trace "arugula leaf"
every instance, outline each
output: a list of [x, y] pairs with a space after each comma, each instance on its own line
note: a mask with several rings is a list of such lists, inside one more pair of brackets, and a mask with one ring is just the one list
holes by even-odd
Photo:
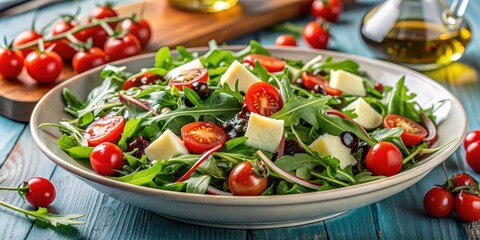
[[126, 141], [130, 139], [135, 133], [140, 125], [140, 122], [143, 120], [139, 118], [133, 118], [129, 120], [128, 120], [125, 125], [122, 133], [121, 138], [118, 143], [118, 146], [124, 151], [125, 151], [127, 147], [126, 145]]
[[305, 179], [310, 179], [311, 175], [310, 169], [309, 169], [306, 167], [300, 167], [296, 169], [295, 175], [300, 178]]
[[280, 80], [278, 80], [278, 78], [272, 75], [271, 75], [273, 78], [277, 83], [279, 87], [281, 98], [282, 96], [282, 101], [285, 103], [289, 101], [294, 95], [290, 82], [289, 78], [286, 76], [282, 76], [284, 77]]
[[183, 90], [184, 90], [185, 97], [195, 106], [196, 106], [202, 101], [197, 93], [193, 90], [185, 87]]
[[271, 76], [271, 74], [262, 66], [258, 60], [254, 63], [253, 71], [251, 71], [259, 77], [261, 81], [266, 82], [268, 82]]
[[81, 146], [77, 146], [67, 149], [63, 150], [66, 151], [72, 158], [77, 159], [89, 159], [90, 157], [91, 152], [93, 151], [93, 147]]
[[314, 168], [320, 164], [321, 164], [321, 162], [311, 155], [301, 153], [299, 154], [295, 154], [294, 156], [286, 155], [276, 160], [275, 163], [277, 165], [281, 168], [286, 171], [291, 172], [300, 168], [306, 168], [310, 170], [314, 169]]
[[77, 117], [77, 111], [84, 108], [85, 107], [83, 103], [79, 100], [78, 99], [68, 88], [64, 88], [62, 92], [62, 96], [66, 105], [64, 109], [64, 111], [75, 117]]
[[407, 156], [411, 153], [410, 152], [403, 142], [401, 138], [401, 136], [404, 130], [401, 128], [393, 128], [389, 129], [384, 129], [377, 131], [374, 132], [371, 137], [378, 142], [383, 142], [383, 141], [392, 143], [397, 146], [402, 153], [402, 155]]
[[226, 142], [225, 143], [222, 149], [222, 151], [226, 151], [227, 152], [239, 145], [245, 143], [248, 138], [249, 137], [239, 137], [231, 139]]
[[355, 184], [359, 184], [368, 182], [378, 180], [386, 177], [384, 176], [372, 176], [372, 173], [370, 172], [363, 172], [359, 173], [354, 176], [355, 180]]
[[77, 140], [72, 136], [65, 134], [63, 134], [61, 138], [57, 140], [57, 145], [58, 145], [60, 149], [64, 150], [78, 146], [79, 146], [79, 144]]
[[298, 97], [293, 97], [287, 102], [286, 102], [281, 110], [270, 117], [272, 118], [285, 121], [285, 126], [294, 126], [299, 124], [299, 120], [302, 119], [310, 124], [315, 127], [318, 127], [317, 115], [323, 108], [328, 101], [329, 101], [330, 97], [317, 97], [309, 99]]
[[110, 177], [113, 179], [119, 181], [136, 185], [144, 185], [150, 182], [154, 179], [157, 174], [159, 174], [163, 167], [163, 165], [165, 161], [156, 161], [152, 166], [144, 170], [132, 173], [132, 174], [120, 177]]
[[170, 52], [170, 49], [167, 47], [161, 47], [157, 52], [155, 58], [155, 68], [163, 68], [167, 70], [169, 70], [173, 68], [173, 62], [174, 60]]
[[121, 79], [127, 78], [124, 71], [128, 68], [126, 66], [118, 67], [108, 64], [107, 64], [101, 72], [100, 75], [101, 78], [117, 77]]
[[365, 135], [365, 133], [357, 126], [352, 122], [348, 120], [335, 116], [328, 115], [322, 114], [317, 114], [317, 118], [319, 126], [327, 133], [332, 135], [339, 136], [343, 132], [348, 131], [354, 133], [358, 137], [372, 146], [376, 143], [371, 140], [369, 136]]
[[206, 175], [202, 175], [204, 176], [194, 177], [190, 177], [190, 178], [186, 180], [187, 184], [186, 188], [186, 192], [189, 193], [204, 194], [206, 191], [209, 185], [210, 181], [210, 176]]
[[248, 46], [242, 50], [241, 50], [233, 55], [237, 58], [243, 58], [245, 55], [250, 54], [259, 54], [269, 56], [271, 56], [271, 53], [262, 46], [261, 44], [254, 40], [251, 40], [249, 46]]
[[407, 88], [404, 83], [405, 81], [405, 76], [403, 76], [397, 83], [395, 87], [391, 93], [388, 99], [388, 114], [395, 114], [403, 116], [409, 118], [415, 122], [419, 122], [421, 121], [418, 110], [415, 108], [416, 104], [412, 99], [416, 96], [414, 93], [409, 93]]
[[177, 61], [183, 63], [181, 64], [186, 63], [191, 61], [198, 57], [196, 53], [191, 53], [183, 46], [177, 46], [176, 49], [178, 53], [178, 56]]
[[334, 70], [344, 70], [353, 73], [357, 73], [359, 68], [359, 65], [355, 62], [351, 60], [345, 60], [337, 62], [329, 61], [324, 62], [320, 67], [321, 69], [325, 71]]
[[244, 100], [244, 98], [242, 94], [240, 92], [238, 88], [238, 79], [235, 83], [235, 90], [232, 90], [228, 84], [229, 83], [224, 83], [221, 89], [217, 90], [217, 91], [225, 93], [230, 95], [240, 102]]
[[[93, 89], [88, 96], [87, 105], [85, 108], [78, 111], [78, 116], [81, 117], [88, 113], [93, 112], [93, 115], [95, 116], [100, 112], [106, 108], [112, 108], [111, 104], [109, 105], [105, 103], [119, 93], [116, 92], [117, 86], [115, 85], [110, 77], [109, 77], [104, 80], [100, 86]], [[117, 105], [122, 105], [119, 101]]]

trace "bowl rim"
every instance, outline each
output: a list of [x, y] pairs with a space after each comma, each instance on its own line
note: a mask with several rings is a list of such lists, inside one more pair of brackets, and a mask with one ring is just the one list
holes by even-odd
[[[461, 143], [460, 139], [443, 149], [429, 156], [427, 161], [408, 170], [386, 178], [356, 185], [323, 191], [306, 193], [301, 193], [301, 199], [298, 194], [259, 196], [230, 196], [187, 193], [157, 189], [120, 182], [74, 166], [51, 151], [40, 139], [38, 124], [41, 106], [52, 96], [73, 82], [80, 81], [89, 74], [104, 67], [100, 66], [75, 76], [59, 84], [42, 97], [33, 110], [30, 121], [30, 128], [34, 142], [51, 160], [64, 169], [83, 179], [94, 183], [135, 193], [148, 195], [154, 197], [169, 199], [180, 202], [194, 202], [215, 205], [231, 205], [242, 206], [263, 205], [294, 204], [339, 199], [361, 195], [383, 189], [407, 180], [427, 173], [454, 153]], [[464, 120], [460, 134], [461, 140], [466, 135], [467, 127], [467, 115], [460, 101], [448, 90], [441, 84], [418, 72], [399, 65], [381, 60], [369, 58], [357, 55], [326, 50], [318, 50], [301, 47], [288, 47], [264, 46], [268, 51], [283, 51], [298, 54], [306, 53], [351, 59], [361, 63], [379, 66], [386, 70], [395, 69], [410, 75], [444, 91], [452, 101], [452, 107], [459, 107], [460, 115]], [[155, 52], [135, 56], [110, 63], [109, 64], [117, 66], [125, 63], [155, 56]], [[246, 45], [233, 45], [229, 46], [222, 46], [221, 49], [236, 51], [243, 49]], [[208, 47], [198, 47], [196, 48], [188, 48], [189, 51], [208, 51]], [[176, 54], [176, 50], [172, 50], [172, 54]], [[447, 156], [443, 159], [440, 155]]]

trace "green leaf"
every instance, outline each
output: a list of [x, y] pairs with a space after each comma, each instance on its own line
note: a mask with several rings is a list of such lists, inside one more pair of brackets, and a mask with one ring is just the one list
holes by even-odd
[[299, 120], [302, 119], [304, 120], [316, 128], [318, 126], [317, 119], [318, 114], [323, 108], [330, 98], [326, 97], [307, 99], [299, 97], [295, 97], [290, 99], [283, 107], [280, 111], [271, 116], [271, 118], [285, 121], [284, 126], [294, 126], [299, 124]]
[[72, 158], [77, 159], [89, 159], [90, 157], [91, 152], [93, 151], [93, 147], [79, 146], [75, 147], [73, 147], [65, 150]]
[[244, 98], [242, 94], [240, 92], [238, 88], [238, 79], [235, 83], [235, 90], [232, 90], [228, 84], [229, 83], [224, 83], [221, 89], [217, 90], [217, 91], [225, 93], [230, 95], [236, 99], [236, 100], [240, 102], [244, 100]]
[[261, 44], [254, 40], [251, 40], [249, 46], [248, 46], [233, 55], [237, 58], [243, 58], [245, 55], [250, 54], [258, 54], [262, 55], [271, 56], [271, 53], [262, 46]]
[[405, 81], [405, 76], [403, 76], [397, 83], [395, 87], [388, 97], [388, 114], [395, 114], [409, 118], [415, 122], [419, 122], [421, 121], [418, 110], [415, 107], [416, 103], [412, 100], [416, 95], [412, 93], [409, 93], [404, 83]]
[[107, 78], [115, 76], [122, 78], [124, 78], [123, 72], [128, 68], [126, 66], [118, 67], [116, 67], [112, 65], [107, 64], [101, 72], [100, 75], [101, 78]]
[[353, 73], [357, 73], [358, 69], [359, 69], [359, 65], [355, 62], [351, 60], [344, 60], [338, 62], [328, 61], [324, 63], [320, 66], [320, 68], [327, 71], [332, 70], [344, 70]]
[[278, 78], [272, 75], [272, 76], [275, 80], [277, 83], [279, 87], [281, 98], [282, 96], [282, 101], [285, 103], [291, 100], [294, 96], [294, 95], [290, 82], [289, 78], [285, 76], [280, 80], [278, 80]]
[[152, 181], [155, 177], [162, 169], [165, 161], [156, 161], [152, 166], [144, 170], [132, 173], [132, 174], [120, 177], [112, 177], [112, 179], [123, 182], [128, 183], [135, 185], [143, 185], [148, 183]]
[[306, 167], [300, 167], [296, 170], [295, 175], [298, 177], [304, 179], [308, 179], [306, 180], [310, 179], [311, 175], [310, 169], [309, 169]]
[[206, 175], [202, 175], [204, 176], [195, 177], [191, 177], [187, 180], [186, 181], [187, 183], [186, 192], [189, 193], [204, 194], [206, 191], [209, 185], [210, 181], [210, 176]]
[[314, 157], [310, 155], [301, 153], [302, 154], [295, 154], [294, 156], [286, 155], [276, 160], [275, 163], [277, 165], [284, 170], [290, 172], [292, 172], [300, 168], [306, 168], [310, 170], [314, 169], [314, 168], [322, 163], [319, 160]]
[[401, 128], [392, 128], [390, 129], [384, 129], [377, 131], [374, 132], [371, 137], [378, 142], [388, 142], [392, 143], [397, 146], [402, 153], [402, 155], [407, 156], [411, 153], [410, 152], [403, 142], [401, 138], [401, 136], [404, 130]]
[[[88, 97], [87, 105], [85, 108], [78, 111], [78, 116], [81, 117], [86, 114], [92, 112], [95, 117], [98, 113], [103, 110], [105, 105], [110, 106], [105, 103], [109, 100], [114, 97], [119, 93], [116, 92], [117, 86], [113, 82], [111, 78], [106, 78], [99, 87], [94, 88], [89, 94]], [[118, 102], [120, 106], [121, 104]]]
[[373, 181], [378, 180], [386, 177], [384, 176], [372, 176], [372, 173], [370, 172], [362, 172], [354, 176], [355, 180], [355, 184], [359, 184]]
[[270, 78], [271, 74], [262, 66], [258, 60], [254, 63], [253, 73], [257, 75], [260, 79], [260, 80], [264, 82], [268, 82]]
[[183, 89], [184, 91], [185, 97], [188, 98], [193, 105], [196, 106], [202, 101], [197, 93], [193, 90], [189, 88], [185, 88]]
[[126, 145], [126, 141], [130, 139], [136, 132], [139, 126], [142, 119], [138, 118], [133, 118], [129, 120], [128, 120], [125, 125], [122, 133], [121, 138], [118, 143], [118, 146], [124, 151], [125, 151], [127, 147]]
[[325, 132], [335, 136], [339, 136], [343, 132], [348, 131], [354, 133], [358, 137], [369, 144], [372, 147], [375, 143], [356, 125], [351, 121], [335, 116], [322, 114], [318, 114], [317, 117], [319, 125]]
[[66, 105], [64, 109], [64, 111], [70, 114], [75, 117], [77, 117], [77, 111], [84, 108], [85, 107], [81, 101], [67, 88], [64, 88], [62, 92], [62, 94], [64, 101]]
[[167, 47], [161, 47], [157, 52], [155, 58], [155, 68], [163, 68], [169, 70], [173, 68], [173, 58], [170, 53], [170, 49]]
[[70, 136], [66, 134], [64, 134], [57, 142], [58, 146], [63, 150], [69, 149], [80, 145], [73, 136]]
[[248, 138], [249, 137], [237, 137], [239, 138], [234, 138], [229, 140], [226, 142], [225, 143], [222, 149], [222, 151], [228, 152], [229, 151], [237, 146], [241, 145], [241, 144], [245, 143]]

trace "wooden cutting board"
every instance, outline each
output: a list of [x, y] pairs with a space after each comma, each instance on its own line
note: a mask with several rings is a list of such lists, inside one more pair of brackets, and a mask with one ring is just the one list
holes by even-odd
[[[128, 16], [134, 13], [138, 13], [145, 3], [144, 17], [151, 23], [153, 33], [151, 41], [145, 52], [154, 51], [162, 46], [171, 46], [182, 45], [189, 47], [206, 46], [209, 40], [214, 39], [219, 43], [233, 39], [248, 33], [253, 32], [279, 22], [287, 20], [306, 12], [311, 4], [310, 0], [244, 0], [231, 9], [217, 13], [198, 13], [183, 11], [173, 7], [165, 0], [147, 0], [145, 1], [121, 5], [116, 8], [121, 16]], [[54, 84], [46, 85], [38, 85], [24, 70], [17, 80], [7, 80], [0, 78], [0, 115], [19, 121], [28, 121], [35, 105], [45, 93], [63, 81], [74, 75], [70, 66], [66, 66], [58, 80]]]

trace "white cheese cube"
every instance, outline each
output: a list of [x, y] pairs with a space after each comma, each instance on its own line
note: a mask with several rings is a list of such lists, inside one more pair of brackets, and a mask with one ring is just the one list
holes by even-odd
[[171, 70], [165, 75], [165, 79], [168, 80], [181, 74], [182, 73], [192, 69], [204, 68], [203, 64], [201, 63], [200, 59], [197, 58], [197, 59], [191, 61], [175, 68]]
[[149, 160], [165, 160], [175, 156], [188, 154], [189, 152], [185, 146], [182, 140], [177, 136], [168, 128], [163, 134], [149, 145], [145, 150], [146, 155]]
[[342, 90], [344, 94], [360, 96], [365, 96], [366, 92], [364, 87], [362, 78], [361, 77], [346, 71], [342, 70], [332, 70], [330, 74], [330, 78], [329, 85], [334, 88]]
[[357, 117], [353, 119], [353, 120], [361, 126], [367, 129], [372, 129], [377, 127], [382, 123], [383, 117], [362, 98], [358, 98], [358, 99], [351, 103], [343, 109], [346, 110], [355, 110], [353, 111], [357, 116]]
[[239, 62], [235, 60], [221, 77], [220, 81], [222, 85], [226, 83], [227, 83], [230, 89], [235, 90], [235, 85], [238, 79], [238, 87], [239, 91], [241, 91], [246, 92], [246, 91], [249, 87], [255, 83], [260, 82], [262, 81], [259, 79]]
[[248, 146], [256, 148], [267, 151], [272, 153], [276, 153], [283, 134], [284, 126], [284, 120], [278, 120], [262, 116], [258, 114], [252, 113], [249, 118], [248, 125], [245, 135], [249, 139], [244, 143]]
[[354, 165], [357, 163], [356, 159], [352, 156], [349, 148], [342, 144], [340, 137], [327, 134], [324, 134], [315, 140], [309, 147], [314, 151], [318, 152], [321, 156], [325, 156], [329, 155], [336, 158], [340, 161], [340, 168], [344, 169], [346, 167], [350, 165]]

